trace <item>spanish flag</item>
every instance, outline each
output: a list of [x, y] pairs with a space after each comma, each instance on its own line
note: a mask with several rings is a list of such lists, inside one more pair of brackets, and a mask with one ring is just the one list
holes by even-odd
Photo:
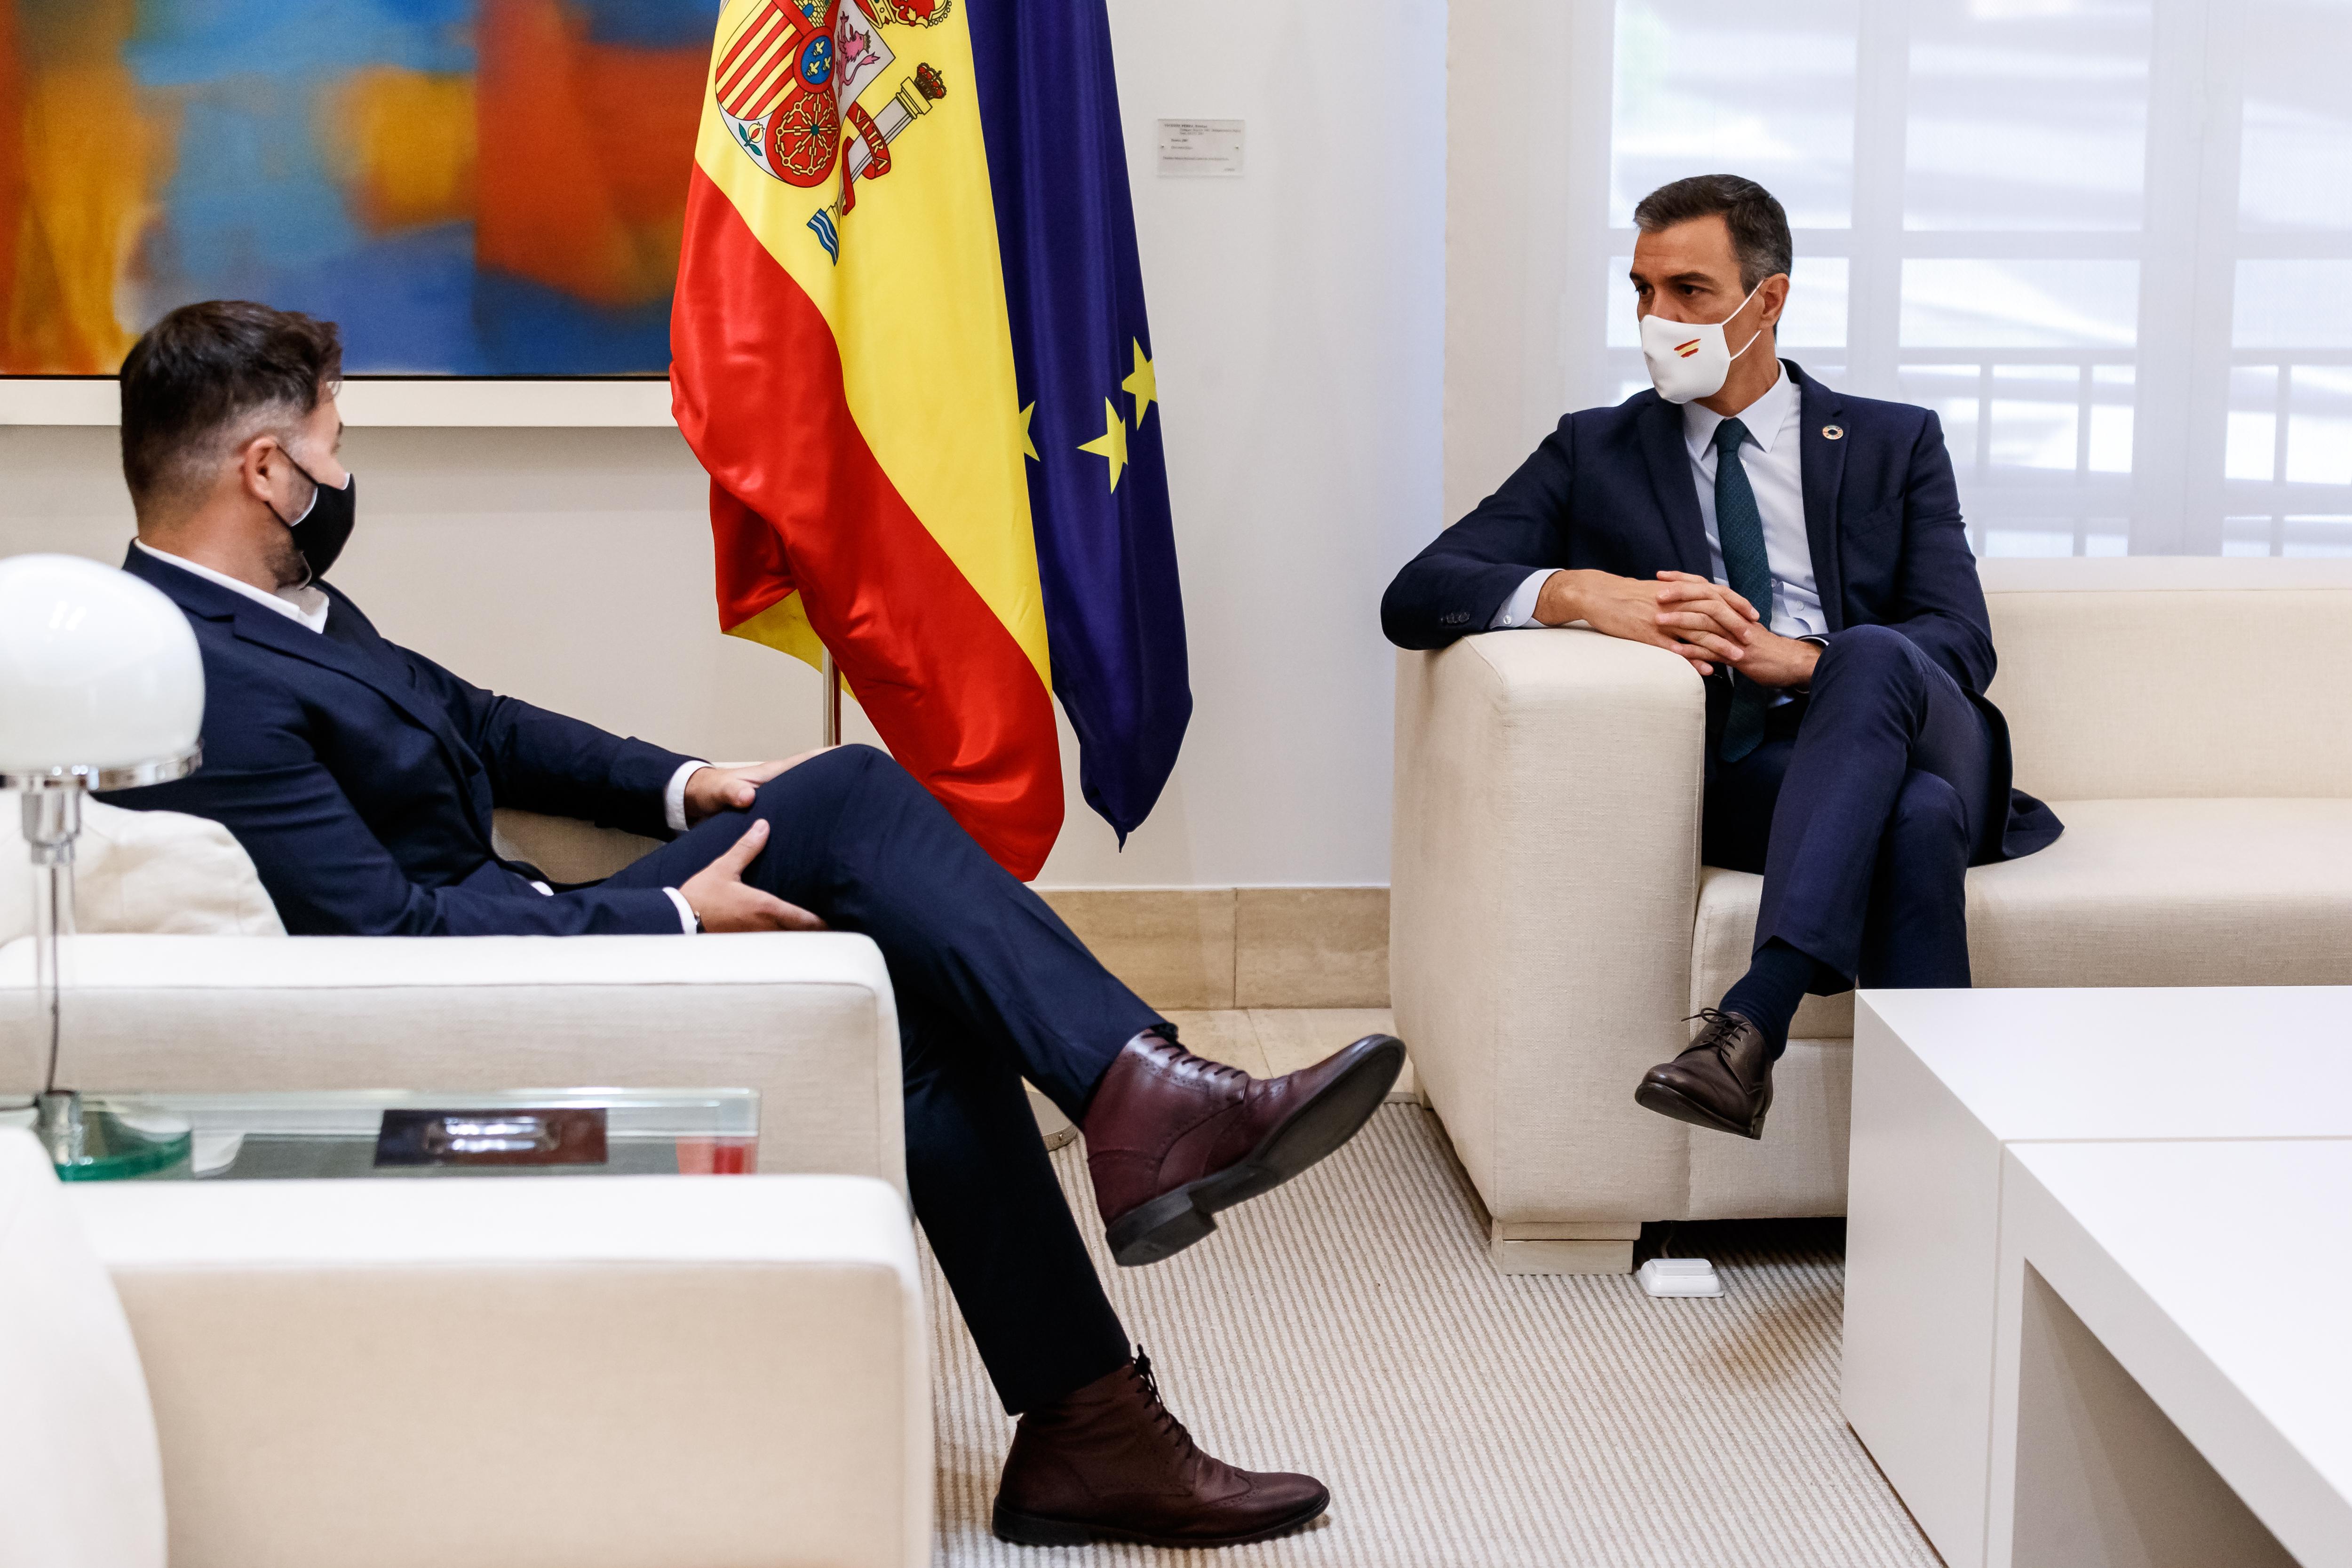
[[1058, 834], [1064, 805], [1052, 695], [1057, 692], [1079, 738], [1086, 795], [1123, 837], [1149, 813], [1171, 768], [1192, 709], [1157, 401], [1103, 0], [726, 0], [718, 25], [693, 169], [672, 330], [677, 421], [709, 473], [721, 627], [818, 664], [826, 647], [891, 751], [1011, 872], [1034, 877]]

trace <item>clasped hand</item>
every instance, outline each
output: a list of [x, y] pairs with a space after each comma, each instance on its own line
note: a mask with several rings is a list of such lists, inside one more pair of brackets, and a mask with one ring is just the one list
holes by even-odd
[[[743, 874], [765, 846], [771, 831], [768, 821], [756, 818], [732, 847], [683, 884], [679, 890], [709, 932], [828, 930], [819, 916], [742, 881]], [[707, 766], [689, 775], [685, 791], [685, 816], [690, 826], [723, 810], [747, 810], [755, 804], [758, 787], [824, 750], [818, 748], [784, 760], [727, 767]]]
[[1548, 626], [1580, 620], [1602, 634], [1663, 647], [1685, 658], [1701, 676], [1712, 675], [1717, 663], [1732, 666], [1759, 685], [1774, 688], [1801, 687], [1810, 681], [1820, 650], [1817, 645], [1780, 636], [1763, 625], [1758, 610], [1743, 596], [1711, 580], [1683, 572], [1660, 571], [1654, 583], [1593, 570], [1556, 571], [1540, 590], [1534, 618]]

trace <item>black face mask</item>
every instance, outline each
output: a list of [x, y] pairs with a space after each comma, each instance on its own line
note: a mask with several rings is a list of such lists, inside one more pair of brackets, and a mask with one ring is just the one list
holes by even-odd
[[341, 489], [325, 487], [287, 452], [287, 459], [314, 488], [310, 504], [301, 515], [288, 524], [297, 549], [305, 561], [313, 583], [324, 576], [342, 551], [355, 526], [356, 479], [349, 474]]

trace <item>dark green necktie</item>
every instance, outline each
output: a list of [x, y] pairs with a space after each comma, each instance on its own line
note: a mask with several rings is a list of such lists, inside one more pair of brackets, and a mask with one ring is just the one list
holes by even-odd
[[[1716, 516], [1718, 542], [1728, 585], [1768, 618], [1771, 613], [1773, 584], [1759, 510], [1738, 452], [1750, 437], [1739, 419], [1724, 419], [1715, 433], [1717, 464], [1715, 484]], [[1751, 682], [1736, 678], [1719, 752], [1724, 763], [1737, 763], [1753, 752], [1764, 737], [1771, 693]]]

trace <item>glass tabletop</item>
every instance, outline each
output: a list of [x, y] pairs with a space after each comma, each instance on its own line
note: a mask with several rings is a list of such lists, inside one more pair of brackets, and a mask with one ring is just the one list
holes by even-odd
[[[760, 1095], [750, 1089], [678, 1089], [572, 1088], [497, 1091], [346, 1090], [222, 1093], [83, 1092], [81, 1109], [90, 1125], [174, 1152], [158, 1168], [135, 1172], [142, 1179], [289, 1179], [593, 1174], [737, 1174], [755, 1169]], [[59, 1175], [71, 1181], [99, 1174], [97, 1163], [79, 1174], [60, 1162]]]

